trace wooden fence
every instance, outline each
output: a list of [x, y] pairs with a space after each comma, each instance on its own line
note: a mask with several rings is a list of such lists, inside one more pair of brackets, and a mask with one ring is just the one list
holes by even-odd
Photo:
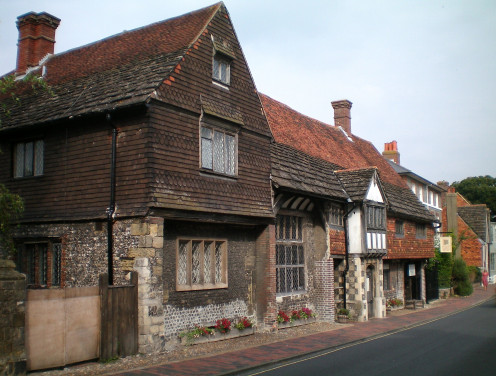
[[25, 336], [27, 367], [28, 371], [59, 367], [70, 364], [98, 358], [106, 360], [119, 356], [127, 356], [137, 353], [138, 347], [138, 277], [136, 272], [131, 272], [131, 285], [121, 286], [108, 286], [108, 277], [104, 275], [100, 276], [99, 286], [74, 288], [27, 290]]

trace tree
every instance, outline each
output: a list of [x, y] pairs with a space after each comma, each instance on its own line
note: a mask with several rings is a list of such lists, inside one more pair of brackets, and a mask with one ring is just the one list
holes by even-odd
[[473, 204], [486, 204], [491, 211], [492, 215], [496, 215], [496, 178], [486, 175], [487, 176], [469, 177], [464, 179], [460, 182], [455, 182], [452, 184], [455, 189]]
[[10, 116], [11, 110], [16, 106], [18, 106], [22, 103], [19, 97], [19, 93], [24, 92], [28, 90], [35, 94], [39, 91], [48, 93], [50, 96], [54, 96], [52, 89], [43, 78], [33, 73], [30, 73], [23, 76], [22, 79], [18, 79], [14, 74], [8, 75], [0, 78], [0, 128], [1, 126], [1, 115], [6, 117]]
[[15, 247], [11, 231], [12, 226], [20, 217], [24, 209], [23, 200], [19, 195], [11, 193], [4, 184], [0, 184], [0, 248], [6, 250], [8, 254], [12, 255], [15, 251]]

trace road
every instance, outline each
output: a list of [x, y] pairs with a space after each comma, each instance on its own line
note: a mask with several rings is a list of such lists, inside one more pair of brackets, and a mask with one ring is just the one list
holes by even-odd
[[493, 299], [483, 304], [444, 318], [417, 326], [413, 328], [386, 335], [361, 343], [321, 352], [308, 357], [294, 359], [288, 362], [250, 371], [241, 375], [285, 376], [296, 375], [330, 375], [334, 376], [377, 375], [424, 375], [454, 375], [496, 375], [496, 305]]

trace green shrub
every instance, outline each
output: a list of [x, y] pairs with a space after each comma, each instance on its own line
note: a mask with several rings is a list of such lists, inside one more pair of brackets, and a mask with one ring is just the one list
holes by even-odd
[[473, 291], [473, 287], [471, 282], [470, 282], [468, 269], [463, 259], [459, 258], [456, 258], [453, 263], [452, 275], [455, 293], [461, 296], [466, 296], [470, 295]]
[[451, 253], [440, 253], [439, 249], [435, 249], [435, 258], [430, 259], [427, 267], [430, 268], [437, 266], [438, 272], [438, 276], [439, 288], [451, 288], [452, 273], [453, 263], [453, 258]]
[[468, 268], [469, 278], [472, 283], [481, 283], [482, 279], [482, 274], [481, 269], [475, 266], [469, 266], [468, 265], [467, 270]]

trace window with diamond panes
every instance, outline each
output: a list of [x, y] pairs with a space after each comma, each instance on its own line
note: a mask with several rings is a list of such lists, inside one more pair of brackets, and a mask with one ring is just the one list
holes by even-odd
[[14, 177], [17, 178], [43, 175], [44, 163], [44, 142], [41, 140], [32, 141], [17, 143], [14, 148]]
[[201, 167], [208, 170], [218, 173], [230, 175], [236, 175], [236, 158], [237, 152], [236, 139], [235, 135], [211, 128], [203, 126], [201, 128]]
[[279, 294], [288, 294], [301, 292], [305, 290], [305, 266], [302, 227], [303, 218], [298, 216], [278, 215], [276, 223], [276, 292]]
[[228, 85], [230, 84], [230, 70], [231, 60], [228, 58], [223, 56], [222, 54], [216, 53], [213, 58], [213, 79], [223, 84]]
[[227, 287], [227, 242], [224, 240], [201, 240], [179, 239], [177, 249], [177, 267], [176, 271], [177, 291], [223, 288]]

